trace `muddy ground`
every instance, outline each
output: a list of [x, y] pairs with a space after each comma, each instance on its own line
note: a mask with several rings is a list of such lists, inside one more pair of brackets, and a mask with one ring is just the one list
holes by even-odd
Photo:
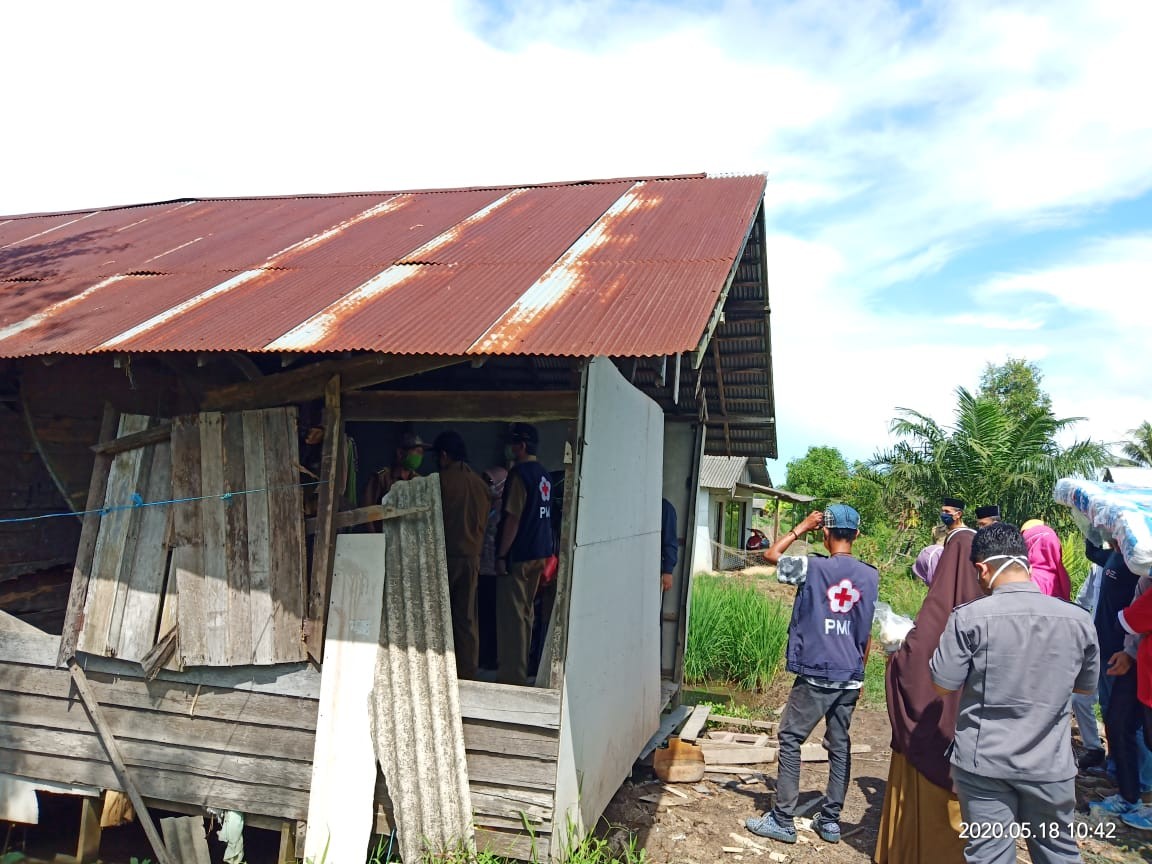
[[[687, 799], [661, 792], [661, 784], [650, 774], [639, 770], [622, 787], [608, 807], [602, 827], [617, 844], [632, 834], [654, 864], [706, 864], [724, 861], [779, 861], [772, 853], [782, 854], [788, 862], [826, 861], [835, 864], [862, 864], [872, 861], [889, 764], [890, 727], [884, 706], [862, 702], [852, 721], [852, 743], [869, 745], [872, 752], [853, 756], [852, 780], [842, 816], [843, 841], [835, 845], [826, 844], [810, 831], [800, 831], [800, 842], [790, 846], [750, 835], [743, 827], [745, 819], [769, 808], [774, 800], [775, 765], [760, 766], [748, 774], [764, 773], [744, 783], [738, 775], [726, 781], [706, 780], [697, 784], [673, 784]], [[1152, 837], [1117, 824], [1113, 840], [1084, 840], [1080, 846], [1085, 862], [1152, 862]], [[804, 763], [801, 778], [801, 807], [816, 800], [827, 782], [827, 763]], [[1078, 783], [1078, 805], [1086, 810], [1087, 804], [1116, 791], [1107, 780], [1083, 777]], [[770, 719], [784, 704], [791, 679], [778, 682], [762, 700], [762, 712]], [[654, 795], [684, 803], [667, 807], [641, 801], [642, 797]], [[1025, 845], [1020, 844], [1018, 861], [1031, 863]], [[724, 851], [724, 847], [744, 847], [742, 852]], [[757, 844], [763, 851], [752, 848], [746, 841]]]

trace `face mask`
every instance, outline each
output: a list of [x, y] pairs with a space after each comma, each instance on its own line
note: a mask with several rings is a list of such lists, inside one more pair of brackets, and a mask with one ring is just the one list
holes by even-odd
[[955, 516], [950, 513], [944, 512], [940, 514], [940, 520], [945, 526], [950, 527], [954, 524], [955, 520]]
[[985, 559], [982, 563], [987, 564], [992, 560], [1007, 559], [995, 572], [989, 581], [987, 588], [990, 591], [1002, 571], [1014, 563], [1020, 564], [1030, 575], [1030, 563], [1027, 558], [1018, 556], [996, 555]]
[[402, 462], [403, 467], [411, 471], [417, 471], [423, 463], [423, 454], [414, 452], [407, 453]]

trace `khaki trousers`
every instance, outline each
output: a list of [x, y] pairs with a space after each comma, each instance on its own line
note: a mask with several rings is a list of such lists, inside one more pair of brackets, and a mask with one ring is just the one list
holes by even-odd
[[476, 614], [476, 597], [479, 569], [479, 556], [471, 557], [447, 557], [447, 567], [454, 646], [458, 679], [471, 680], [475, 678], [478, 662], [478, 630]]
[[533, 625], [533, 602], [547, 559], [537, 559], [529, 561], [510, 563], [506, 574], [496, 576], [496, 594], [498, 681], [505, 684], [527, 685], [527, 665]]

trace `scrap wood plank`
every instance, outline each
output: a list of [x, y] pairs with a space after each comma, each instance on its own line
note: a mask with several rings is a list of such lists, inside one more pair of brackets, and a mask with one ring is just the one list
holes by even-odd
[[182, 864], [171, 857], [121, 756], [114, 737], [103, 717], [100, 707], [90, 688], [83, 671], [73, 657], [69, 661], [70, 672], [74, 683], [93, 725], [96, 730], [118, 780], [131, 800], [143, 828], [160, 864]]
[[687, 743], [694, 743], [700, 736], [706, 725], [711, 709], [710, 705], [704, 704], [695, 706], [688, 720], [681, 729], [680, 739]]
[[[266, 511], [268, 551], [266, 558], [269, 570], [267, 582], [273, 612], [271, 645], [267, 647], [275, 663], [300, 661], [308, 658], [302, 636], [302, 626], [307, 613], [307, 560], [303, 521], [303, 493], [296, 468], [298, 449], [296, 433], [297, 413], [295, 408], [263, 410], [265, 454], [263, 470], [269, 491], [263, 503]], [[257, 472], [258, 455], [254, 454], [250, 469]], [[253, 535], [250, 528], [249, 543], [252, 549]], [[254, 626], [260, 622], [254, 618]]]
[[771, 731], [777, 728], [779, 722], [754, 720], [723, 715], [713, 714], [709, 716], [712, 721], [723, 724], [749, 727]]
[[[821, 762], [828, 761], [828, 753], [821, 744], [815, 743], [801, 745], [801, 760], [805, 762]], [[852, 745], [851, 750], [852, 755], [870, 753], [872, 749], [870, 745]]]
[[161, 826], [166, 844], [181, 864], [211, 864], [203, 817], [185, 816], [161, 819]]
[[[95, 458], [76, 557], [73, 572], [73, 576], [56, 663], [58, 667], [75, 653], [87, 597], [93, 559], [101, 521], [97, 509], [105, 498], [109, 474], [113, 459], [109, 454], [97, 454]], [[115, 437], [119, 416], [109, 403], [105, 403], [99, 438], [100, 443], [108, 441]]]
[[700, 745], [704, 755], [706, 766], [719, 765], [740, 765], [770, 763], [776, 761], [777, 749], [770, 747], [757, 747], [746, 745], [735, 745], [715, 744], [703, 740]]
[[683, 724], [690, 715], [693, 709], [689, 706], [680, 706], [662, 718], [659, 729], [649, 740], [637, 758], [641, 760], [645, 759]]
[[338, 477], [344, 425], [341, 415], [341, 377], [337, 374], [330, 378], [325, 390], [324, 422], [325, 430], [322, 447], [321, 470], [316, 519], [317, 528], [314, 539], [308, 611], [308, 623], [305, 639], [309, 656], [317, 663], [322, 663], [325, 625], [331, 586], [332, 569], [336, 543], [334, 523], [339, 495], [335, 485]]

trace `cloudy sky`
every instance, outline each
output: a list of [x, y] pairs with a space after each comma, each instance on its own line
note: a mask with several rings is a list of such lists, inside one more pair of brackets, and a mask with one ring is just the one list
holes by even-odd
[[5, 10], [6, 93], [0, 213], [37, 212], [185, 197], [442, 187], [690, 172], [768, 174], [769, 267], [781, 458], [772, 473], [782, 483], [785, 463], [813, 444], [833, 444], [854, 459], [888, 443], [887, 423], [899, 405], [948, 419], [955, 386], [975, 387], [984, 364], [1019, 355], [1039, 364], [1059, 415], [1088, 417], [1079, 433], [1110, 442], [1152, 415], [1152, 363], [1146, 362], [1144, 329], [1152, 322], [1152, 5], [1141, 0], [928, 0], [919, 3], [884, 0], [675, 0], [671, 2], [463, 0], [364, 3], [195, 3], [24, 3]]

